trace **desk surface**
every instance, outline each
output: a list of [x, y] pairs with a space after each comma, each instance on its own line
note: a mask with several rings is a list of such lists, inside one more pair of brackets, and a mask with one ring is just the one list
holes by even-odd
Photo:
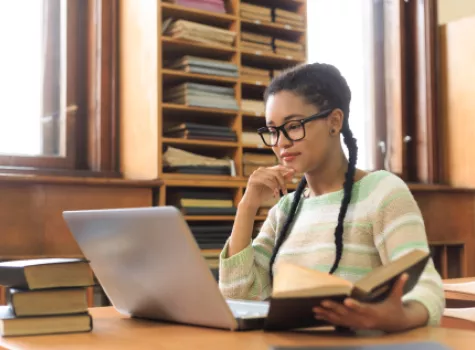
[[410, 342], [415, 341], [433, 341], [442, 343], [456, 350], [472, 349], [475, 342], [475, 332], [461, 330], [438, 328], [422, 328], [401, 334], [380, 336], [376, 337], [339, 336], [321, 332], [313, 332], [303, 333], [293, 332], [267, 333], [260, 331], [237, 332], [159, 323], [150, 321], [131, 319], [123, 317], [110, 307], [90, 309], [94, 320], [94, 328], [92, 332], [75, 334], [0, 338], [0, 346], [4, 349], [60, 349], [64, 350], [77, 349], [87, 350], [102, 349], [195, 349], [199, 350], [224, 349], [268, 350], [272, 345], [316, 345], [354, 345]]

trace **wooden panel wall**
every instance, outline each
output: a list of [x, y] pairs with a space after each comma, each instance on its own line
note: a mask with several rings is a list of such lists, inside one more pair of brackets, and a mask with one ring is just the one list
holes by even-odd
[[453, 186], [475, 188], [475, 106], [475, 46], [473, 37], [475, 33], [475, 16], [448, 23], [441, 27], [440, 45], [441, 63], [442, 116], [442, 139], [438, 141], [443, 145], [444, 178], [447, 183]]

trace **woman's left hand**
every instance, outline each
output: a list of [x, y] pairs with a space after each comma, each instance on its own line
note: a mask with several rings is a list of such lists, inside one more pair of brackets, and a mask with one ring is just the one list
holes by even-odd
[[412, 317], [413, 313], [402, 303], [403, 287], [407, 280], [407, 276], [405, 273], [394, 285], [390, 295], [383, 301], [379, 303], [362, 303], [350, 298], [345, 299], [344, 303], [339, 303], [328, 300], [323, 301], [320, 307], [313, 308], [317, 319], [322, 319], [327, 321], [334, 325], [343, 326], [355, 330], [379, 330], [387, 332], [395, 332], [404, 330], [412, 327], [417, 321]]

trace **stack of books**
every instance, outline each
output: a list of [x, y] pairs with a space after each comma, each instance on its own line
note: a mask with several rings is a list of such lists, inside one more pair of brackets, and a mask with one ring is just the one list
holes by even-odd
[[225, 7], [224, 0], [164, 0], [164, 1], [176, 4], [182, 6], [191, 8], [195, 8], [200, 10], [213, 12], [218, 13], [226, 13], [226, 9]]
[[275, 23], [289, 26], [300, 30], [304, 30], [306, 25], [305, 16], [294, 12], [276, 8], [272, 12], [272, 16]]
[[164, 146], [163, 161], [163, 171], [167, 173], [194, 174], [219, 175], [236, 176], [236, 171], [234, 161], [229, 158], [220, 159], [191, 152], [169, 146]]
[[286, 56], [291, 56], [296, 58], [305, 59], [305, 49], [303, 44], [279, 39], [275, 39], [274, 42], [274, 49], [275, 53]]
[[235, 97], [234, 88], [216, 85], [197, 83], [186, 82], [167, 89], [163, 94], [164, 101], [173, 103], [182, 104], [189, 106], [237, 110], [239, 109], [238, 104]]
[[164, 131], [164, 137], [170, 137], [187, 139], [210, 140], [237, 142], [237, 137], [236, 132], [229, 127], [213, 125], [209, 125], [196, 123], [186, 122], [173, 126], [169, 128]]
[[43, 259], [35, 259], [0, 262], [0, 285], [6, 286], [7, 306], [0, 306], [0, 336], [18, 336], [63, 333], [87, 332], [92, 330], [92, 318], [88, 311], [87, 296], [87, 288], [94, 285], [93, 274], [87, 261], [83, 259], [47, 258]]
[[242, 99], [241, 102], [241, 110], [246, 113], [251, 114], [258, 116], [264, 116], [265, 112], [265, 103], [261, 100]]
[[256, 170], [260, 167], [269, 167], [274, 166], [278, 164], [277, 157], [273, 154], [264, 154], [260, 153], [244, 152], [243, 155], [243, 172], [244, 176], [251, 176], [252, 172]]
[[241, 69], [241, 79], [244, 80], [255, 82], [260, 82], [266, 84], [270, 83], [270, 72], [269, 70], [252, 67], [246, 66], [242, 66]]
[[162, 29], [165, 35], [170, 36], [173, 38], [191, 41], [200, 42], [206, 44], [228, 47], [228, 48], [233, 46], [235, 40], [236, 32], [235, 32], [217, 27], [194, 22], [182, 19], [171, 21], [168, 19], [164, 21], [164, 26]]
[[250, 50], [255, 51], [272, 52], [273, 49], [272, 45], [273, 37], [269, 36], [247, 32], [241, 32], [241, 38], [240, 45], [242, 49]]
[[227, 61], [212, 59], [201, 57], [186, 55], [182, 57], [173, 61], [166, 65], [168, 69], [169, 68], [184, 71], [184, 72], [201, 74], [212, 75], [227, 77], [238, 77], [238, 66], [235, 64]]
[[260, 22], [272, 22], [272, 9], [266, 7], [248, 3], [241, 2], [240, 7], [240, 16], [242, 19], [251, 21], [259, 23]]
[[[207, 189], [205, 190], [185, 190], [169, 193], [167, 196], [167, 202], [176, 207], [185, 215], [235, 215], [236, 211], [232, 193], [224, 191]], [[198, 237], [204, 238], [201, 236], [207, 232], [195, 227], [195, 231], [191, 231], [200, 235]], [[216, 232], [223, 236], [222, 230], [227, 231], [228, 237], [231, 231], [220, 228]]]

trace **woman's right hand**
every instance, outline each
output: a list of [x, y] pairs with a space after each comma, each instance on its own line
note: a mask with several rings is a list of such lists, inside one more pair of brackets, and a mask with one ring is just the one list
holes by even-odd
[[286, 182], [292, 178], [295, 173], [294, 169], [281, 165], [270, 167], [261, 167], [256, 170], [250, 175], [245, 193], [240, 203], [245, 203], [249, 206], [257, 210], [263, 203], [272, 197], [277, 198], [280, 196], [280, 191], [287, 195]]

